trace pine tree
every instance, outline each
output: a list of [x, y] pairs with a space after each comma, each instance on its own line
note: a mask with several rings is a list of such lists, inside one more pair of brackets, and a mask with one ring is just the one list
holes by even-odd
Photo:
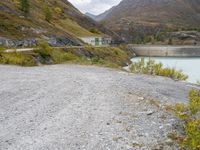
[[45, 6], [44, 9], [45, 20], [48, 22], [50, 22], [52, 18], [52, 13], [48, 6]]
[[21, 10], [24, 14], [26, 17], [29, 13], [30, 5], [29, 3], [29, 0], [20, 0], [21, 8]]

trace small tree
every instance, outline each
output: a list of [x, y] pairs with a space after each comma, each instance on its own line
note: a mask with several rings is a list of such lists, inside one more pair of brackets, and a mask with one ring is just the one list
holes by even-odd
[[29, 13], [30, 7], [29, 0], [20, 0], [21, 10], [24, 14], [26, 17]]
[[48, 6], [45, 6], [44, 9], [45, 20], [48, 22], [50, 22], [52, 18], [52, 13]]
[[61, 16], [63, 12], [61, 8], [59, 7], [55, 7], [54, 10], [57, 16], [60, 17]]
[[168, 43], [169, 45], [173, 45], [173, 41], [171, 37], [170, 36]]

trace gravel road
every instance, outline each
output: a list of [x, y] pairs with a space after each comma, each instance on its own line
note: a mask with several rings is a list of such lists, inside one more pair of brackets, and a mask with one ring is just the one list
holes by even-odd
[[189, 84], [181, 82], [175, 82], [170, 79], [160, 77], [156, 77], [141, 75], [135, 75], [122, 71], [96, 67], [92, 66], [66, 65], [56, 65], [25, 68], [21, 67], [0, 65], [0, 150], [91, 150], [112, 150], [169, 149], [174, 149], [170, 140], [167, 136], [173, 129], [176, 122], [172, 114], [165, 109], [164, 106], [174, 104], [177, 102], [187, 102], [187, 96], [188, 92], [193, 86]]

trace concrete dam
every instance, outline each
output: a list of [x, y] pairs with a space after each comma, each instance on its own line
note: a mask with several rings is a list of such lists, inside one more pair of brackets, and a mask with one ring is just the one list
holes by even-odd
[[137, 45], [129, 44], [128, 47], [131, 50], [136, 54], [136, 56], [153, 57], [200, 57], [200, 46], [176, 46], [158, 45]]

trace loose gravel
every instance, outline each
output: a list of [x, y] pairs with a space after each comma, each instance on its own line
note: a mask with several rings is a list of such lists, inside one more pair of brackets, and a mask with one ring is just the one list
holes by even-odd
[[112, 69], [90, 66], [68, 65], [58, 65], [34, 67], [23, 67], [0, 65], [0, 150], [95, 150], [127, 150], [170, 149], [175, 149], [174, 145], [167, 135], [173, 131], [177, 121], [169, 110], [165, 109], [165, 106], [170, 106], [176, 103], [186, 103], [189, 89], [196, 87], [188, 83], [176, 82], [167, 78], [142, 75], [136, 75], [121, 71]]

